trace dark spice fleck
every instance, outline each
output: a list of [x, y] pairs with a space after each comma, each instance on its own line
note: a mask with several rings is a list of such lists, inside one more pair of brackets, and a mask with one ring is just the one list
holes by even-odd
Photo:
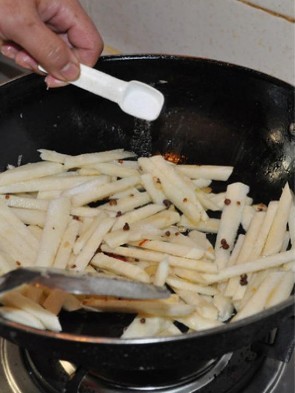
[[72, 266], [71, 264], [71, 268], [74, 269], [77, 267], [74, 263]]
[[5, 199], [9, 199], [10, 197], [9, 193], [8, 195], [7, 193], [5, 196]]
[[109, 256], [125, 262], [127, 261], [127, 258], [123, 256], [118, 255], [113, 253], [106, 253], [108, 252], [104, 253]]
[[118, 163], [123, 164], [124, 161], [122, 159], [118, 159]]
[[21, 266], [21, 262], [17, 260], [16, 263], [17, 266]]
[[258, 212], [262, 211], [266, 211], [267, 210], [267, 206], [262, 203], [258, 204], [260, 205], [257, 205], [256, 209]]
[[230, 199], [226, 198], [224, 201], [225, 206], [226, 205], [230, 205], [231, 201]]
[[240, 203], [242, 202], [238, 201], [235, 203], [239, 206], [242, 204]]
[[183, 198], [183, 201], [184, 203], [188, 201], [188, 199], [187, 198]]
[[166, 231], [165, 234], [165, 236], [169, 237], [171, 235], [170, 231]]
[[225, 249], [225, 250], [229, 249], [229, 245], [226, 240], [227, 239], [221, 239], [220, 243], [221, 241], [221, 248]]
[[116, 214], [116, 217], [120, 217], [122, 214], [121, 210], [120, 212], [119, 210]]
[[248, 278], [247, 274], [242, 274], [240, 277], [240, 285], [243, 286], [247, 285], [248, 283]]
[[180, 234], [180, 232], [175, 232], [175, 236], [179, 236]]
[[80, 217], [76, 215], [73, 215], [73, 219], [77, 221], [80, 221]]
[[144, 324], [146, 321], [146, 319], [145, 318], [141, 318], [140, 321], [140, 323]]
[[130, 227], [128, 223], [125, 223], [123, 227], [123, 230], [126, 231], [130, 230]]
[[172, 202], [170, 200], [166, 199], [164, 199], [163, 202], [163, 203], [168, 209], [172, 204]]
[[116, 206], [117, 204], [117, 200], [115, 199], [110, 199], [109, 201], [109, 205], [112, 206]]

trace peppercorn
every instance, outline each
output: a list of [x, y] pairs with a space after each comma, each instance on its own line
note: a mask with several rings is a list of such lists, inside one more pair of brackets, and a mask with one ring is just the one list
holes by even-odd
[[128, 223], [125, 223], [123, 227], [123, 230], [126, 231], [130, 230], [130, 227]]
[[221, 248], [225, 249], [225, 250], [229, 249], [229, 245], [226, 240], [227, 239], [221, 239], [220, 243], [221, 241]]
[[243, 286], [247, 285], [248, 283], [248, 278], [247, 274], [242, 274], [240, 277], [240, 285]]

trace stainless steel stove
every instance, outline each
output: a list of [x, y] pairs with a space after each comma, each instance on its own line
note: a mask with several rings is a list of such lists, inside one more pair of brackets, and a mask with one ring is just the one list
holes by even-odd
[[7, 393], [124, 393], [129, 392], [138, 393], [144, 391], [155, 391], [159, 393], [288, 393], [294, 393], [294, 353], [290, 360], [286, 362], [266, 356], [261, 350], [259, 355], [248, 348], [222, 356], [219, 360], [208, 362], [207, 366], [197, 373], [178, 383], [168, 384], [157, 386], [126, 386], [114, 381], [107, 381], [99, 376], [99, 371], [87, 371], [67, 361], [59, 360], [46, 357], [46, 353], [30, 353], [1, 338], [0, 343], [0, 357], [1, 361], [0, 372], [0, 393]]

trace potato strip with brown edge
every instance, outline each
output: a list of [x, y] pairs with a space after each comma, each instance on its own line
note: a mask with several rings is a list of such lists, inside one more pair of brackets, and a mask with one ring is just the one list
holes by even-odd
[[[147, 250], [135, 247], [117, 247], [113, 249], [105, 245], [101, 245], [101, 251], [108, 253], [112, 253], [117, 255], [139, 259], [154, 262], [161, 262], [167, 254], [159, 252]], [[185, 268], [202, 272], [207, 272], [216, 273], [218, 269], [214, 263], [201, 260], [197, 260], [197, 261], [185, 258], [169, 255], [169, 262], [170, 266], [183, 267]]]
[[181, 317], [186, 316], [192, 313], [194, 309], [193, 306], [172, 301], [170, 299], [150, 300], [125, 300], [109, 298], [104, 298], [94, 297], [87, 299], [83, 300], [83, 304], [90, 307], [95, 308], [101, 311], [113, 312], [117, 312], [136, 313], [169, 317]]
[[162, 241], [152, 240], [144, 240], [146, 241], [136, 242], [133, 245], [144, 248], [149, 250], [156, 251], [175, 256], [183, 257], [189, 259], [196, 260], [201, 259], [204, 255], [204, 250], [196, 247], [190, 247], [179, 244], [166, 242]]
[[150, 278], [148, 274], [140, 267], [130, 263], [126, 262], [122, 262], [122, 261], [104, 254], [105, 253], [98, 253], [91, 259], [91, 265], [99, 268], [105, 270], [109, 271], [128, 278], [137, 281], [148, 283], [150, 283]]

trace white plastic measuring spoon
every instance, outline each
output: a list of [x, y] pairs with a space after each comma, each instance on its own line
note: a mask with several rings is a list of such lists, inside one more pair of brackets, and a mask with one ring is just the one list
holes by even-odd
[[[159, 115], [164, 103], [164, 97], [162, 93], [156, 89], [144, 83], [134, 80], [127, 82], [114, 77], [90, 67], [80, 64], [80, 77], [76, 80], [70, 83], [78, 87], [110, 100], [118, 104], [123, 111], [132, 116], [149, 121], [155, 120]], [[39, 68], [42, 72], [46, 72], [40, 65]]]

